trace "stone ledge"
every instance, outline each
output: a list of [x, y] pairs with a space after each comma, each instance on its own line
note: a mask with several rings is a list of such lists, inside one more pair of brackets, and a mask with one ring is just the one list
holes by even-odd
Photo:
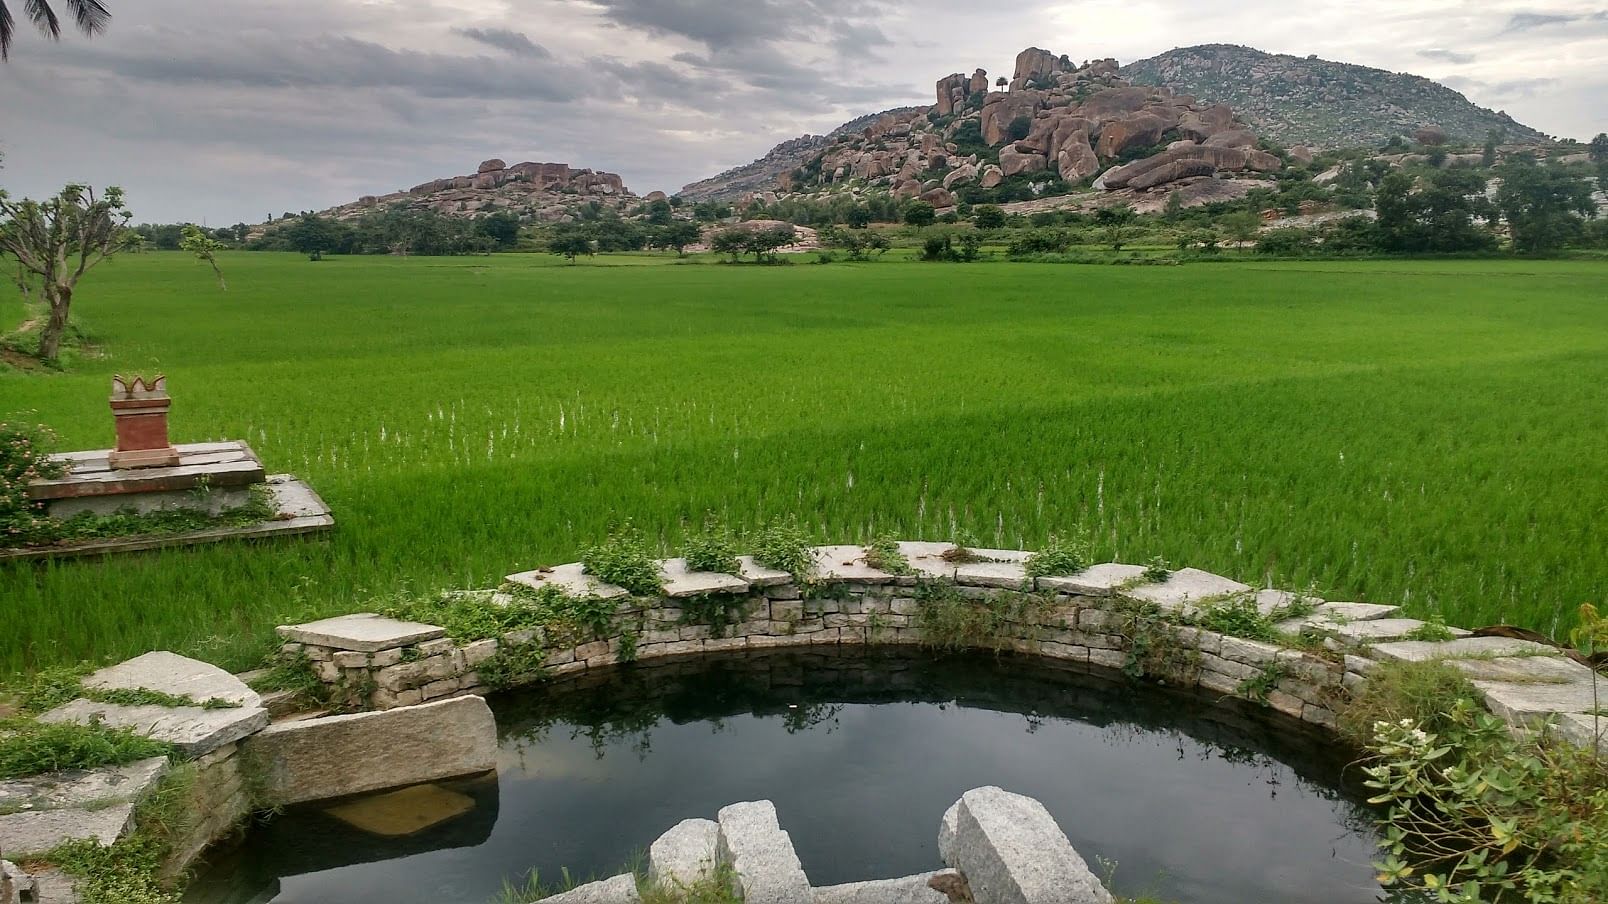
[[507, 581], [537, 590], [553, 586], [567, 595], [580, 598], [619, 599], [631, 596], [625, 588], [602, 582], [592, 575], [586, 573], [582, 563], [571, 563], [508, 575]]
[[281, 626], [276, 629], [278, 634], [288, 641], [340, 650], [371, 653], [445, 637], [446, 631], [441, 627], [392, 619], [373, 613], [356, 613], [293, 626]]
[[129, 729], [156, 740], [172, 744], [182, 755], [192, 758], [199, 757], [268, 727], [270, 719], [266, 710], [258, 706], [218, 709], [207, 709], [200, 707], [165, 707], [157, 705], [126, 706], [78, 699], [37, 717], [39, 722], [88, 724], [99, 721], [110, 727]]

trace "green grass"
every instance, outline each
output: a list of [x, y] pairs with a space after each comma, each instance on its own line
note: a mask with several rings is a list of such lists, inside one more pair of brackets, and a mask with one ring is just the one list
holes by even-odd
[[[79, 316], [105, 356], [80, 358], [67, 374], [0, 373], [0, 412], [35, 409], [73, 449], [108, 445], [106, 390], [112, 372], [167, 372], [174, 395], [173, 435], [180, 441], [246, 439], [274, 469], [307, 477], [333, 507], [341, 526], [329, 539], [217, 546], [89, 561], [0, 565], [0, 672], [167, 648], [243, 668], [264, 651], [274, 623], [360, 608], [372, 595], [494, 584], [511, 571], [571, 560], [624, 517], [667, 546], [711, 511], [740, 532], [793, 512], [819, 540], [974, 535], [982, 546], [1030, 547], [1087, 526], [1096, 559], [1166, 560], [1282, 587], [1317, 583], [1329, 598], [1397, 603], [1463, 626], [1503, 621], [1552, 632], [1603, 591], [1608, 555], [1600, 533], [1608, 507], [1608, 301], [1601, 262], [1405, 261], [1121, 267], [1017, 264], [939, 265], [894, 262], [737, 268], [636, 257], [566, 266], [551, 256], [306, 261], [293, 255], [223, 255], [231, 291], [219, 294], [206, 268], [179, 254], [143, 254], [98, 268], [80, 289]], [[21, 312], [12, 290], [0, 286], [0, 323]]]

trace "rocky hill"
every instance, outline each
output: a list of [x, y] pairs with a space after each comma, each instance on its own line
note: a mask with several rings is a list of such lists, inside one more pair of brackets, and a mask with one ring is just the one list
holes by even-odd
[[934, 105], [881, 114], [862, 129], [838, 129], [799, 165], [784, 172], [757, 166], [743, 178], [753, 197], [769, 202], [780, 197], [883, 191], [899, 198], [920, 198], [942, 211], [964, 197], [977, 198], [1009, 181], [1031, 197], [1085, 183], [1128, 199], [1136, 193], [1181, 190], [1184, 204], [1241, 195], [1285, 163], [1260, 146], [1260, 137], [1226, 105], [1204, 102], [1170, 88], [1132, 85], [1120, 77], [1118, 62], [1108, 59], [1080, 63], [1038, 47], [1019, 53], [1007, 88], [992, 91], [987, 72], [955, 73], [935, 82]]
[[1423, 77], [1319, 59], [1267, 53], [1238, 45], [1212, 44], [1177, 49], [1123, 67], [1122, 72], [1132, 83], [1165, 87], [1231, 105], [1248, 124], [1281, 143], [1330, 148], [1363, 146], [1378, 147], [1394, 136], [1410, 136], [1422, 126], [1441, 126], [1454, 142], [1483, 143], [1490, 129], [1501, 130], [1507, 143], [1545, 142], [1546, 136], [1500, 112], [1478, 106], [1453, 89]]
[[685, 185], [678, 194], [691, 202], [736, 200], [745, 194], [777, 188], [780, 180], [804, 165], [841, 135], [865, 129], [881, 116], [908, 113], [917, 108], [904, 107], [871, 114], [849, 121], [826, 135], [807, 134], [778, 144], [763, 157], [744, 165], [730, 169], [715, 176]]
[[570, 215], [576, 207], [595, 202], [611, 210], [636, 205], [640, 199], [625, 186], [619, 174], [573, 168], [569, 164], [524, 162], [510, 166], [498, 158], [482, 162], [474, 174], [438, 179], [386, 195], [370, 195], [319, 213], [340, 220], [355, 219], [375, 210], [396, 208], [433, 211], [451, 216], [475, 216], [505, 211], [535, 222], [557, 222]]

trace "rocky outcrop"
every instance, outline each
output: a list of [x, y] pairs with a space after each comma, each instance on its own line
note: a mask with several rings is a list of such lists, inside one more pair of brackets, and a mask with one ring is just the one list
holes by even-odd
[[1305, 144], [1316, 148], [1377, 147], [1396, 136], [1409, 136], [1426, 124], [1436, 124], [1449, 138], [1478, 144], [1492, 129], [1502, 133], [1508, 142], [1531, 144], [1546, 140], [1544, 133], [1511, 119], [1506, 113], [1477, 106], [1452, 89], [1423, 77], [1308, 57], [1266, 53], [1249, 47], [1217, 44], [1181, 48], [1124, 66], [1123, 74], [1134, 83], [1167, 87], [1231, 106], [1241, 120], [1261, 134], [1282, 144]]
[[483, 161], [472, 174], [437, 179], [384, 195], [365, 195], [357, 201], [321, 211], [320, 215], [339, 220], [352, 220], [380, 209], [425, 210], [448, 216], [475, 217], [504, 211], [530, 222], [555, 222], [570, 218], [579, 206], [597, 204], [619, 212], [635, 206], [640, 201], [625, 185], [619, 174], [573, 167], [565, 163], [524, 162], [511, 165], [495, 158]]
[[1001, 168], [1004, 176], [1008, 177], [1024, 173], [1031, 173], [1045, 170], [1047, 166], [1047, 160], [1045, 155], [1019, 151], [1014, 145], [1003, 148], [999, 155]]

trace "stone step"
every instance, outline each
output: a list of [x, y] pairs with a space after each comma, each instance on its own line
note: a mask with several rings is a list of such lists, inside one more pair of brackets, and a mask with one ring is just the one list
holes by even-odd
[[685, 558], [673, 558], [659, 561], [660, 575], [663, 585], [663, 596], [673, 599], [713, 594], [742, 594], [748, 592], [750, 586], [748, 581], [736, 575], [713, 572], [690, 571]]
[[1147, 569], [1143, 566], [1114, 563], [1106, 563], [1093, 566], [1074, 576], [1046, 576], [1038, 578], [1037, 584], [1039, 589], [1096, 597], [1112, 596], [1125, 588], [1137, 585]]
[[1516, 638], [1470, 636], [1442, 642], [1428, 641], [1401, 641], [1377, 644], [1372, 647], [1373, 659], [1418, 662], [1436, 659], [1463, 659], [1477, 657], [1541, 656], [1556, 657], [1561, 655], [1557, 649], [1548, 645]]
[[1191, 613], [1197, 610], [1202, 602], [1229, 595], [1251, 592], [1251, 587], [1231, 579], [1193, 568], [1184, 568], [1173, 572], [1165, 583], [1139, 585], [1122, 593], [1125, 597], [1138, 601], [1153, 603], [1168, 612]]
[[303, 624], [277, 627], [276, 631], [281, 637], [290, 642], [354, 652], [377, 652], [444, 637], [446, 633], [442, 627], [388, 618], [374, 613], [357, 613]]
[[247, 707], [261, 706], [260, 697], [237, 677], [216, 666], [166, 651], [154, 651], [97, 671], [82, 680], [83, 685], [90, 688], [108, 690], [149, 690], [177, 696], [186, 696], [201, 704], [211, 700], [221, 700]]

